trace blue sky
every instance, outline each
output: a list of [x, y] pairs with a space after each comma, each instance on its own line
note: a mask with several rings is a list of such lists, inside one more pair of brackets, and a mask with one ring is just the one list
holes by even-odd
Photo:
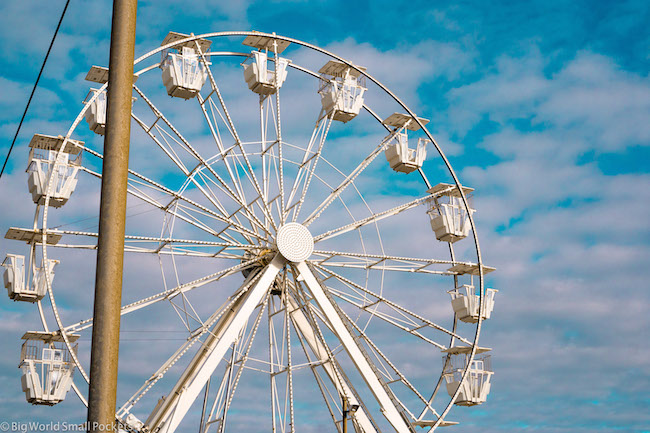
[[[453, 413], [462, 424], [452, 431], [519, 432], [650, 432], [649, 266], [650, 248], [650, 59], [649, 2], [548, 1], [496, 2], [354, 1], [179, 2], [139, 1], [136, 56], [156, 47], [169, 30], [196, 34], [226, 30], [256, 30], [283, 34], [321, 46], [363, 65], [422, 116], [431, 119], [430, 127], [464, 184], [475, 186], [476, 219], [486, 262], [498, 268], [491, 282], [499, 291], [494, 317], [485, 327], [485, 340], [493, 349], [494, 385], [487, 404]], [[32, 212], [23, 173], [27, 144], [33, 132], [65, 131], [78, 112], [88, 87], [82, 80], [90, 64], [107, 65], [111, 7], [108, 1], [72, 2], [0, 187], [2, 230]], [[5, 47], [0, 70], [0, 153], [6, 154], [64, 2], [27, 1], [0, 4], [0, 39]], [[28, 418], [32, 414], [21, 393], [17, 368], [20, 335], [34, 317], [8, 301], [0, 303], [3, 356], [0, 362], [0, 420]], [[33, 417], [67, 419], [58, 407], [34, 409]], [[14, 191], [27, 197], [14, 200]], [[2, 253], [11, 250], [3, 240]]]

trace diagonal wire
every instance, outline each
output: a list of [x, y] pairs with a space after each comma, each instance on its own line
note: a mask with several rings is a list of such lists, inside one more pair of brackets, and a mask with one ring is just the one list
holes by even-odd
[[0, 172], [0, 179], [4, 172], [10, 156], [21, 128], [29, 107], [42, 74], [52, 48], [62, 22], [69, 4], [71, 0], [67, 0], [60, 18], [50, 44], [45, 57], [37, 78], [35, 82], [26, 106], [23, 114], [14, 137], [5, 160], [1, 171]]

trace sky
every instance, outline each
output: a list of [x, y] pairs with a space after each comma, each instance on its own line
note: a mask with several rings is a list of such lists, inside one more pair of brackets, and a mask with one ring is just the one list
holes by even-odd
[[[431, 120], [429, 126], [462, 182], [475, 188], [476, 221], [484, 262], [498, 269], [488, 282], [499, 291], [493, 316], [485, 325], [481, 342], [493, 348], [494, 379], [488, 401], [479, 407], [454, 409], [452, 418], [462, 423], [449, 431], [576, 433], [589, 432], [650, 432], [649, 266], [650, 248], [650, 53], [650, 3], [641, 1], [602, 2], [598, 1], [451, 2], [401, 1], [287, 1], [185, 2], [139, 1], [136, 41], [136, 57], [158, 46], [168, 31], [199, 34], [227, 30], [256, 30], [284, 35], [318, 45], [362, 65], [420, 115]], [[33, 213], [24, 171], [29, 139], [34, 132], [63, 133], [78, 114], [88, 87], [83, 78], [90, 65], [107, 65], [111, 11], [110, 1], [72, 1], [5, 173], [0, 181], [0, 229], [30, 223]], [[0, 39], [5, 47], [0, 63], [0, 153], [5, 156], [65, 2], [27, 0], [0, 4]], [[50, 408], [28, 406], [20, 389], [18, 364], [20, 335], [38, 320], [31, 307], [6, 301], [1, 302], [0, 421], [67, 419], [79, 416], [78, 401], [71, 394], [64, 404]], [[82, 187], [75, 195], [80, 215], [97, 206], [97, 196]], [[13, 246], [2, 240], [1, 253], [11, 252]], [[92, 289], [92, 275], [78, 279]]]

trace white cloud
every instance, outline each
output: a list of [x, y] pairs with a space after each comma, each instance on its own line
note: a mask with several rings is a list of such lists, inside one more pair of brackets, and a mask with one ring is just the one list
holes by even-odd
[[[545, 431], [581, 431], [575, 427], [584, 419], [628, 425], [632, 417], [643, 422], [645, 414], [632, 404], [626, 408], [611, 395], [624, 390], [639, 401], [647, 394], [649, 352], [643, 339], [649, 324], [644, 309], [650, 302], [647, 292], [648, 222], [650, 216], [647, 175], [604, 176], [596, 164], [577, 163], [583, 153], [618, 151], [649, 141], [649, 79], [623, 71], [612, 59], [584, 51], [552, 72], [543, 54], [534, 49], [524, 58], [503, 57], [472, 84], [462, 85], [448, 95], [451, 123], [432, 118], [444, 151], [460, 155], [461, 136], [485, 117], [497, 123], [497, 129], [477, 144], [497, 157], [491, 167], [462, 165], [462, 181], [476, 188], [477, 218], [486, 263], [500, 268], [489, 280], [500, 291], [493, 319], [485, 325], [484, 345], [494, 346], [495, 377], [493, 393], [484, 408], [491, 418], [480, 425], [484, 431], [498, 431], [498, 421], [559, 424]], [[33, 119], [24, 125], [25, 142], [33, 132], [59, 133], [67, 128], [72, 117], [60, 113], [82, 97], [86, 85], [79, 79], [91, 64], [106, 64], [110, 8], [106, 2], [72, 8], [67, 22], [86, 22], [71, 33], [65, 24], [38, 94]], [[423, 41], [386, 51], [350, 39], [327, 44], [327, 48], [364, 66], [415, 110], [425, 104], [421, 84], [438, 78], [455, 83], [465, 71], [476, 72], [476, 52], [454, 42]], [[9, 50], [5, 59], [12, 67], [0, 79], [6, 90], [0, 105], [4, 120], [1, 135], [13, 136], [15, 106], [28, 94], [32, 71], [38, 68], [50, 35], [43, 30], [58, 13], [58, 6], [35, 8], [26, 2], [3, 5], [4, 16], [25, 17], [22, 35], [3, 25], [3, 41], [22, 50]], [[169, 30], [199, 33], [224, 28], [248, 28], [248, 3], [199, 4], [192, 7], [141, 3], [137, 53], [157, 45]], [[21, 332], [39, 324], [35, 310], [18, 303], [3, 306], [2, 347], [15, 354], [3, 357], [0, 384], [6, 414], [26, 414], [16, 367]], [[80, 271], [62, 263], [56, 282], [65, 321], [88, 316], [93, 283], [92, 254], [76, 262]], [[3, 176], [0, 192], [12, 205], [0, 208], [2, 225], [30, 225], [34, 207], [27, 192], [22, 162], [16, 162], [16, 170]], [[129, 258], [125, 299], [134, 299], [161, 287], [160, 271], [143, 257]], [[387, 224], [395, 250], [437, 254], [446, 246], [411, 230], [401, 238], [393, 225]], [[149, 373], [170, 347], [156, 343], [147, 348], [146, 358], [133, 351], [127, 352], [131, 364], [121, 365], [128, 378]], [[96, 210], [96, 181], [87, 181], [62, 211], [85, 216]], [[376, 191], [415, 190], [412, 182], [372, 172], [378, 181], [359, 181], [360, 189]], [[31, 409], [35, 418], [85, 416], [71, 395], [57, 410]], [[244, 130], [253, 130], [241, 94], [224, 88], [229, 104]], [[297, 126], [313, 122], [314, 113], [306, 111], [307, 98], [282, 112]], [[201, 121], [183, 118], [197, 113], [177, 112], [178, 118], [207, 150], [210, 141], [199, 141]], [[401, 220], [401, 228], [427, 223], [421, 207]], [[182, 266], [181, 281], [205, 273], [205, 262]], [[374, 88], [367, 99], [389, 114], [400, 109], [387, 103]], [[129, 227], [135, 231], [160, 230], [145, 214]], [[427, 315], [444, 318], [448, 300], [443, 292], [440, 303], [426, 308]], [[603, 400], [611, 410], [589, 413], [587, 406], [570, 402]], [[294, 60], [318, 71], [323, 58], [297, 55]], [[227, 294], [240, 281], [236, 275], [228, 284], [216, 285], [214, 293]], [[453, 419], [480, 419], [480, 412], [454, 410]], [[307, 86], [286, 87], [286, 99], [303, 95]], [[240, 69], [222, 78], [244, 85]], [[433, 17], [451, 29], [458, 29], [442, 12]], [[382, 196], [372, 205], [390, 207], [394, 196]], [[329, 143], [333, 148], [344, 148], [350, 143], [342, 137]], [[319, 108], [314, 86], [309, 87], [311, 107]], [[26, 247], [2, 241], [2, 252]], [[355, 132], [367, 134], [367, 124], [351, 124]], [[83, 296], [67, 293], [64, 289], [81, 286]], [[347, 163], [352, 165], [362, 149], [355, 147]], [[24, 147], [16, 150], [15, 161], [25, 161]], [[206, 315], [212, 303], [196, 305]], [[513, 121], [532, 124], [535, 133]], [[417, 309], [416, 297], [403, 301]], [[148, 285], [132, 284], [144, 275]], [[364, 139], [376, 142], [379, 136], [365, 134]], [[351, 210], [355, 216], [367, 211], [360, 207]], [[25, 34], [30, 34], [30, 44], [21, 45]], [[469, 251], [469, 239], [457, 249]], [[168, 98], [160, 105], [166, 108], [174, 103]], [[175, 280], [173, 272], [167, 272], [168, 283]], [[136, 316], [129, 325], [143, 325]], [[377, 165], [386, 163], [380, 154]], [[23, 60], [25, 69], [15, 68]], [[134, 155], [147, 154], [141, 148]]]
[[504, 126], [517, 119], [529, 119], [533, 126], [554, 128], [568, 137], [578, 134], [588, 142], [589, 149], [601, 152], [622, 150], [629, 146], [647, 144], [650, 137], [650, 127], [645, 120], [650, 114], [650, 80], [624, 71], [611, 59], [588, 52], [579, 52], [573, 60], [549, 76], [545, 71], [549, 66], [539, 51], [533, 48], [528, 55], [522, 58], [502, 57], [491, 73], [477, 82], [463, 86], [451, 92], [451, 118], [453, 126], [460, 132], [465, 132], [484, 115]]
[[[544, 71], [547, 66], [535, 49], [525, 58], [501, 58], [494, 71], [479, 80], [451, 92], [452, 125], [461, 134], [475, 127], [485, 115], [498, 126], [477, 145], [499, 158], [489, 167], [466, 166], [460, 175], [466, 184], [476, 187], [477, 220], [486, 261], [499, 269], [491, 278], [499, 290], [493, 319], [486, 325], [485, 341], [495, 347], [494, 361], [499, 367], [494, 380], [494, 398], [500, 408], [513, 412], [516, 400], [532, 407], [543, 398], [555, 396], [563, 401], [611, 401], [627, 371], [637, 371], [639, 381], [647, 383], [649, 373], [644, 361], [649, 355], [647, 345], [638, 345], [650, 324], [642, 309], [649, 303], [647, 266], [650, 211], [647, 174], [630, 174], [604, 175], [597, 164], [580, 162], [582, 154], [624, 150], [631, 145], [648, 145], [647, 122], [639, 121], [650, 113], [648, 79], [622, 71], [611, 59], [584, 52], [549, 76]], [[619, 406], [618, 413], [601, 413], [588, 418], [595, 423], [633, 422], [636, 410]], [[535, 409], [523, 416], [503, 415], [503, 421], [536, 426], [552, 422]], [[575, 425], [578, 415], [566, 414], [566, 421], [544, 431], [564, 431], [563, 425]], [[563, 414], [561, 407], [549, 402], [544, 410]], [[518, 123], [529, 118], [533, 130]]]

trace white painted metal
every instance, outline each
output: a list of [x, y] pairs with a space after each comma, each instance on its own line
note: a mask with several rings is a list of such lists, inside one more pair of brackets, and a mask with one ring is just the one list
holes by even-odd
[[48, 259], [45, 265], [39, 267], [35, 267], [33, 278], [30, 284], [26, 284], [25, 277], [25, 269], [24, 256], [9, 254], [2, 265], [6, 268], [4, 275], [4, 284], [8, 291], [9, 298], [15, 301], [19, 301], [36, 302], [41, 300], [47, 292], [46, 273], [51, 282], [54, 277], [54, 268], [60, 261]]
[[169, 96], [178, 97], [184, 99], [188, 99], [196, 97], [205, 83], [207, 76], [206, 65], [200, 61], [200, 57], [194, 48], [184, 46], [179, 48], [179, 52], [163, 51], [162, 54], [161, 66], [162, 72], [162, 79]]
[[[451, 297], [453, 310], [461, 321], [468, 323], [477, 323], [479, 318], [479, 310], [480, 296], [476, 292], [474, 286], [465, 284], [448, 291]], [[494, 307], [494, 300], [497, 290], [489, 288], [486, 291], [483, 302], [483, 306], [481, 310], [481, 318], [484, 320], [490, 318]]]
[[[26, 242], [28, 244], [42, 243], [44, 239], [43, 234], [43, 230], [35, 229], [30, 229], [11, 227], [6, 231], [5, 238], [8, 239], [22, 241]], [[61, 240], [61, 234], [52, 233], [51, 231], [46, 231], [47, 235], [47, 244], [51, 245], [55, 245]]]
[[[493, 372], [491, 366], [490, 355], [484, 355], [471, 359], [470, 354], [471, 348], [466, 347], [459, 351], [449, 351], [450, 355], [449, 359], [443, 356], [443, 374], [449, 395], [453, 397], [458, 390], [458, 395], [454, 404], [461, 406], [472, 406], [481, 404], [485, 402], [490, 391], [491, 383], [490, 383]], [[463, 375], [466, 370], [469, 370], [466, 378], [463, 381]]]
[[192, 404], [222, 359], [228, 349], [233, 343], [248, 320], [251, 314], [270, 288], [276, 276], [286, 262], [279, 253], [264, 270], [255, 285], [244, 294], [218, 322], [201, 349], [196, 355], [177, 383], [162, 404], [150, 415], [145, 424], [152, 431], [163, 433], [171, 433], [175, 431]]
[[274, 69], [269, 69], [269, 64], [267, 56], [267, 52], [258, 51], [254, 51], [251, 56], [242, 64], [244, 71], [244, 77], [249, 89], [255, 93], [262, 95], [267, 95], [274, 94], [282, 85], [286, 79], [287, 75], [287, 67], [290, 61], [284, 58], [279, 58], [276, 65], [274, 61]]
[[490, 266], [484, 265], [480, 266], [474, 263], [458, 263], [448, 269], [448, 272], [454, 273], [458, 275], [480, 276], [481, 272], [484, 275], [492, 272], [496, 270], [496, 268]]
[[279, 251], [289, 262], [301, 262], [308, 259], [312, 254], [314, 246], [314, 241], [308, 229], [299, 223], [291, 222], [280, 227], [277, 234], [276, 244]]
[[163, 40], [160, 47], [164, 47], [173, 43], [172, 47], [179, 49], [183, 47], [187, 47], [194, 48], [198, 45], [201, 52], [206, 53], [209, 49], [212, 43], [210, 40], [198, 37], [192, 40], [188, 40], [190, 35], [170, 31]]
[[285, 40], [267, 36], [261, 35], [249, 35], [244, 40], [242, 44], [246, 46], [257, 48], [261, 50], [267, 50], [281, 54], [291, 43]]
[[415, 118], [409, 115], [404, 114], [395, 112], [388, 117], [382, 121], [383, 124], [392, 128], [396, 130], [407, 129], [413, 131], [417, 131], [421, 129], [421, 125], [425, 125], [431, 122], [427, 119], [418, 117], [416, 122]]
[[[21, 380], [22, 388], [29, 403], [40, 405], [53, 405], [63, 401], [72, 384], [72, 376], [74, 369], [74, 365], [71, 359], [70, 352], [64, 344], [61, 336], [52, 333], [42, 332], [28, 332], [21, 338], [25, 341], [22, 347], [20, 368], [22, 372]], [[73, 342], [79, 337], [70, 335], [69, 339]], [[75, 345], [73, 350], [77, 350]]]
[[[92, 66], [88, 72], [85, 78], [86, 81], [94, 82], [100, 84], [104, 84], [108, 82], [108, 76], [109, 72], [108, 68], [104, 67], [96, 66]], [[133, 84], [137, 81], [138, 77], [137, 75], [133, 75]]]
[[86, 122], [88, 123], [90, 130], [99, 135], [104, 135], [106, 122], [106, 105], [107, 101], [106, 96], [106, 91], [101, 91], [97, 89], [91, 89], [84, 101], [85, 105], [93, 96], [97, 95], [95, 98], [90, 104], [85, 116]]
[[[321, 73], [321, 84], [319, 90], [321, 97], [321, 103], [324, 111], [335, 120], [346, 123], [358, 115], [364, 103], [364, 94], [366, 90], [365, 83], [365, 77], [357, 70], [352, 68], [342, 63], [331, 60], [318, 71]], [[365, 70], [362, 66], [356, 69]]]
[[[54, 151], [64, 140], [62, 136], [56, 137], [35, 134], [30, 143], [29, 165], [26, 171], [29, 173], [28, 184], [34, 203], [39, 204], [44, 204], [45, 198], [50, 177], [53, 177], [50, 205], [54, 207], [59, 207], [65, 204], [76, 187], [79, 168], [81, 164], [81, 156], [80, 149], [71, 143], [61, 152]], [[73, 144], [83, 145], [83, 142], [77, 141]]]
[[409, 426], [405, 422], [384, 385], [376, 374], [369, 361], [338, 313], [336, 309], [305, 261], [296, 266], [315, 300], [346, 351], [350, 356], [356, 367], [380, 406], [383, 414], [397, 432], [410, 432]]
[[[427, 212], [430, 218], [431, 227], [435, 233], [437, 239], [441, 241], [453, 243], [464, 238], [468, 235], [471, 228], [470, 219], [469, 215], [474, 213], [476, 210], [470, 207], [468, 212], [465, 208], [462, 198], [457, 188], [449, 190], [450, 185], [442, 183], [426, 191], [432, 194], [431, 199], [427, 201], [428, 207]], [[444, 194], [433, 195], [442, 190], [447, 190]], [[469, 191], [474, 191], [469, 188], [464, 188], [467, 192], [463, 191], [467, 195]]]
[[21, 255], [8, 254], [2, 264], [5, 269], [3, 275], [4, 285], [8, 292], [9, 298], [13, 300], [29, 300], [32, 298], [36, 298], [36, 294], [32, 293], [31, 287], [27, 290], [25, 282], [25, 257]]
[[[322, 367], [325, 371], [329, 379], [343, 398], [347, 399], [350, 405], [359, 405], [359, 402], [348, 384], [335, 370], [335, 366], [333, 361], [330, 357], [327, 348], [317, 337], [312, 325], [309, 321], [300, 307], [293, 297], [287, 297], [287, 306], [290, 311], [291, 319], [295, 327], [309, 347]], [[366, 414], [363, 407], [359, 407], [355, 413], [351, 415], [357, 426], [358, 433], [369, 433], [377, 431]]]
[[[133, 118], [155, 146], [185, 180], [177, 189], [130, 169], [129, 192], [137, 201], [166, 216], [159, 236], [127, 236], [125, 252], [155, 255], [160, 262], [169, 258], [173, 264], [162, 271], [175, 274], [176, 283], [154, 291], [152, 295], [125, 306], [122, 314], [144, 313], [148, 307], [167, 300], [191, 335], [118, 411], [118, 419], [129, 419], [132, 410], [150, 410], [142, 400], [163, 377], [171, 378], [182, 356], [196, 343], [214, 350], [201, 349], [164, 400], [154, 409], [145, 427], [134, 421], [130, 427], [141, 431], [150, 428], [172, 433], [211, 376], [219, 389], [211, 412], [205, 404], [202, 433], [213, 426], [223, 431], [242, 370], [252, 370], [287, 379], [284, 394], [275, 394], [275, 411], [282, 414], [277, 433], [295, 432], [294, 373], [304, 367], [317, 369], [333, 393], [324, 397], [335, 424], [340, 423], [340, 410], [328, 403], [344, 396], [354, 405], [357, 387], [366, 385], [377, 400], [391, 426], [398, 431], [411, 431], [416, 426], [430, 428], [454, 424], [444, 419], [452, 403], [438, 413], [432, 403], [445, 378], [441, 375], [429, 401], [417, 388], [430, 385], [410, 381], [391, 360], [397, 354], [372, 341], [375, 322], [393, 325], [393, 330], [430, 347], [444, 348], [452, 342], [468, 345], [470, 360], [477, 343], [481, 321], [486, 318], [485, 302], [480, 307], [474, 339], [455, 326], [448, 330], [399, 304], [405, 300], [384, 295], [384, 275], [400, 277], [400, 284], [408, 285], [408, 275], [434, 275], [455, 280], [464, 273], [480, 275], [479, 292], [484, 299], [483, 275], [492, 269], [482, 265], [475, 232], [477, 263], [457, 262], [450, 244], [451, 260], [405, 257], [393, 253], [391, 244], [383, 242], [378, 222], [391, 217], [395, 220], [381, 224], [382, 230], [422, 202], [448, 194], [456, 198], [459, 209], [470, 209], [464, 196], [471, 190], [444, 183], [428, 190], [431, 195], [385, 209], [362, 194], [363, 185], [373, 183], [368, 168], [378, 154], [393, 145], [386, 140], [352, 161], [340, 164], [348, 155], [335, 155], [325, 145], [332, 120], [349, 121], [365, 109], [385, 128], [397, 128], [397, 132], [422, 128], [427, 119], [419, 118], [362, 68], [308, 44], [273, 35], [244, 32], [226, 32], [199, 37], [170, 33], [161, 46], [138, 61], [175, 49], [192, 55], [197, 70], [206, 72], [202, 83], [189, 91], [173, 88], [174, 97], [196, 96], [214, 143], [214, 154], [202, 155], [204, 148], [185, 138], [164, 113], [139, 88]], [[275, 53], [275, 65], [280, 65], [278, 55], [292, 42], [335, 58], [321, 69], [321, 109], [308, 144], [286, 142], [283, 138], [280, 100], [281, 76], [266, 77], [273, 90], [260, 99], [260, 139], [251, 142], [248, 125], [239, 132], [216, 82], [225, 76], [212, 74], [209, 60], [218, 55], [249, 56], [244, 53], [210, 53], [208, 37], [246, 35], [245, 45]], [[239, 275], [245, 266], [257, 276], [271, 272], [266, 287], [242, 288], [230, 298], [233, 303], [204, 321], [186, 296], [189, 291], [229, 275]], [[51, 190], [44, 203], [43, 229], [10, 229], [6, 237], [41, 245], [46, 259], [48, 246], [92, 251], [96, 236], [83, 228], [68, 230], [47, 230], [47, 210], [57, 202]], [[261, 362], [251, 358], [250, 349], [266, 303], [269, 313], [285, 319], [277, 334], [285, 340], [270, 344], [269, 349], [285, 354], [282, 361]], [[366, 77], [398, 102], [407, 113], [383, 121], [363, 104]], [[325, 322], [341, 341], [364, 381], [346, 378], [330, 348], [326, 344], [314, 317]], [[181, 265], [174, 263], [177, 258], [201, 257], [219, 267], [206, 276], [184, 284]], [[393, 169], [419, 171], [429, 189], [420, 160], [409, 152], [406, 140], [403, 147], [393, 148]], [[268, 258], [279, 249], [276, 259], [292, 261], [308, 270], [317, 268], [323, 287], [312, 273], [310, 285], [303, 271], [291, 277], [292, 271], [269, 271]], [[322, 234], [301, 245], [300, 236], [284, 237], [283, 230], [292, 221], [304, 229], [315, 221]], [[380, 429], [362, 407], [354, 420], [356, 431], [372, 432]], [[291, 354], [294, 335], [314, 358], [302, 367]], [[52, 149], [61, 153], [77, 148], [101, 160], [101, 153], [70, 141], [59, 140]], [[413, 394], [424, 408], [420, 416], [413, 415], [414, 408], [398, 399], [398, 386]], [[64, 328], [51, 291], [50, 296], [57, 325], [68, 332], [92, 327], [92, 318]], [[334, 304], [333, 297], [358, 311], [363, 320], [350, 317]], [[214, 376], [215, 367], [231, 347], [224, 377]], [[91, 109], [99, 94], [93, 94], [67, 136]], [[472, 369], [470, 363], [459, 372], [468, 384]], [[319, 75], [291, 63], [287, 65], [314, 77]], [[320, 217], [329, 206], [339, 214]], [[99, 179], [102, 174], [84, 167], [85, 172]], [[151, 71], [158, 64], [145, 66], [137, 75]], [[103, 71], [97, 70], [93, 81], [102, 82]], [[312, 256], [313, 242], [325, 242]], [[177, 235], [189, 228], [194, 239]], [[258, 73], [248, 84], [263, 84]], [[207, 79], [210, 87], [202, 96], [199, 92]], [[299, 214], [303, 206], [311, 213], [306, 219]], [[440, 150], [428, 131], [423, 130], [434, 147]], [[227, 260], [237, 265], [224, 269], [220, 266]], [[466, 399], [461, 385], [453, 392]], [[51, 287], [51, 275], [45, 273], [45, 285]], [[348, 241], [358, 235], [359, 244]], [[347, 196], [358, 194], [356, 202]], [[376, 238], [367, 234], [376, 229]], [[467, 220], [473, 224], [468, 210]]]
[[428, 140], [420, 138], [417, 145], [414, 149], [409, 148], [408, 143], [408, 137], [406, 132], [399, 132], [394, 135], [386, 148], [385, 153], [386, 158], [393, 170], [397, 172], [410, 173], [422, 167], [423, 163], [426, 158], [426, 146]]

